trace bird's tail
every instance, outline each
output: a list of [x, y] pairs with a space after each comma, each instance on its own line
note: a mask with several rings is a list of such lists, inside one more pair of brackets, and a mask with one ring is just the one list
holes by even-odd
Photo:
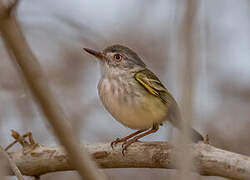
[[195, 143], [196, 143], [200, 141], [204, 141], [204, 139], [202, 135], [194, 129], [191, 129], [191, 140]]
[[[180, 130], [182, 129], [181, 127], [181, 123], [182, 119], [181, 116], [177, 103], [175, 103], [175, 105], [171, 112], [170, 116], [170, 120], [172, 124]], [[202, 135], [194, 129], [192, 127], [190, 130], [190, 134], [192, 142], [196, 143], [200, 141], [204, 141], [204, 139]]]

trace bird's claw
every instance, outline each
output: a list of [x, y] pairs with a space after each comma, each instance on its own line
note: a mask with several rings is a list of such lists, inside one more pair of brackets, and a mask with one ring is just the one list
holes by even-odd
[[126, 145], [123, 149], [122, 147], [122, 153], [123, 157], [125, 157], [125, 153], [127, 149], [127, 147]]
[[139, 140], [137, 139], [132, 139], [128, 141], [127, 141], [122, 144], [122, 155], [125, 156], [125, 152], [126, 152], [128, 147], [135, 142], [139, 142]]
[[123, 142], [122, 139], [118, 138], [117, 138], [113, 141], [112, 141], [110, 145], [111, 145], [112, 149], [115, 147], [113, 146], [119, 143], [119, 142]]

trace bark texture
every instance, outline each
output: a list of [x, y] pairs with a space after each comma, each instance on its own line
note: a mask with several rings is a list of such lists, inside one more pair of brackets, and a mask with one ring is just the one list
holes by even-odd
[[[89, 153], [101, 168], [157, 168], [174, 169], [176, 166], [175, 160], [178, 152], [186, 153], [186, 150], [180, 149], [165, 142], [138, 142], [131, 145], [125, 155], [124, 157], [121, 152], [122, 148], [119, 143], [114, 149], [111, 148], [109, 143], [104, 143], [85, 145]], [[219, 176], [234, 179], [250, 179], [250, 157], [216, 148], [210, 145], [202, 143], [197, 144], [190, 144], [189, 146], [190, 150], [193, 154], [196, 171], [202, 175], [211, 176]], [[39, 175], [51, 172], [73, 170], [73, 167], [68, 157], [63, 148], [59, 146], [55, 147], [48, 147], [39, 145], [35, 148], [26, 148], [21, 150], [17, 150], [9, 153], [10, 156], [19, 168], [23, 175], [28, 175], [30, 176]], [[10, 167], [9, 169], [9, 175], [12, 174]]]

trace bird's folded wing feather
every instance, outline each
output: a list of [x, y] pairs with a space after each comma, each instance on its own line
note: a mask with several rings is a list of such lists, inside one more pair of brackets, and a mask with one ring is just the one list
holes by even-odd
[[140, 71], [135, 74], [135, 78], [147, 91], [153, 95], [154, 95], [162, 99], [163, 102], [167, 104], [171, 104], [174, 102], [175, 104], [175, 101], [171, 94], [169, 92], [160, 81], [155, 74], [150, 71], [151, 70], [145, 69], [141, 71]]
[[[163, 85], [157, 77], [157, 76], [153, 74], [150, 70], [146, 69], [145, 69], [141, 71], [140, 71], [135, 74], [135, 78], [147, 91], [153, 95], [158, 97], [168, 106], [169, 114], [168, 118], [173, 125], [178, 128], [181, 128], [180, 124], [181, 122], [181, 118], [179, 109], [177, 104], [175, 100], [171, 94], [169, 92]], [[191, 137], [194, 142], [203, 141], [203, 139], [202, 135], [195, 130], [193, 129], [191, 129]]]

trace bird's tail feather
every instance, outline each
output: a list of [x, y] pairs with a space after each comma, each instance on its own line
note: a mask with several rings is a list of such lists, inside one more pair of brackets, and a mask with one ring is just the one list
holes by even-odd
[[194, 129], [191, 129], [191, 140], [196, 143], [200, 141], [204, 141], [204, 139], [202, 135]]
[[[171, 123], [180, 130], [182, 129], [181, 126], [181, 122], [182, 120], [181, 115], [179, 111], [178, 105], [176, 103], [175, 105], [171, 112], [170, 117], [170, 119], [169, 117]], [[202, 135], [194, 129], [192, 127], [190, 130], [190, 134], [192, 142], [196, 143], [200, 141], [204, 141], [204, 139]]]

